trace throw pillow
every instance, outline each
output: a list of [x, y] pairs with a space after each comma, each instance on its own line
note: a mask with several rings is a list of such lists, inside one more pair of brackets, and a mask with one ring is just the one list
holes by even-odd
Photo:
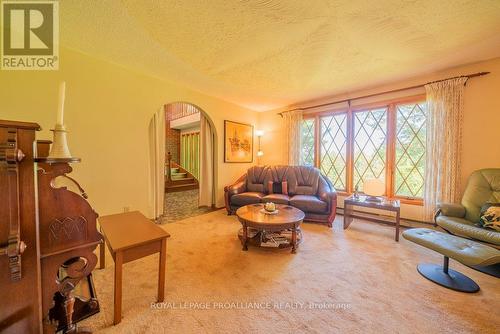
[[288, 195], [288, 185], [287, 181], [283, 181], [281, 184], [282, 191], [281, 193], [285, 195]]
[[267, 190], [269, 194], [283, 194], [288, 195], [288, 186], [287, 181], [279, 182], [268, 181], [267, 187], [269, 188]]
[[266, 191], [270, 194], [273, 194], [274, 193], [273, 189], [274, 190], [273, 184], [274, 185], [273, 181], [268, 181], [268, 191]]
[[481, 227], [493, 229], [500, 232], [500, 203], [487, 203], [481, 207], [480, 219], [478, 225]]

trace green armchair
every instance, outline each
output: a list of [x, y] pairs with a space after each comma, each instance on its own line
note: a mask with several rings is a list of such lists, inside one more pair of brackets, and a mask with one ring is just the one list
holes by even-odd
[[500, 168], [494, 169], [483, 169], [473, 172], [469, 178], [462, 200], [460, 204], [439, 203], [435, 219], [436, 224], [451, 234], [479, 241], [490, 245], [496, 248], [500, 248], [500, 232], [485, 228], [480, 227], [476, 225], [479, 221], [481, 207], [487, 202], [496, 203], [500, 203]]

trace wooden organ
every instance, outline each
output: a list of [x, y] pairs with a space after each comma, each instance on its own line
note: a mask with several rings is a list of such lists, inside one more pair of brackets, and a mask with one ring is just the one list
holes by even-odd
[[[78, 182], [68, 175], [72, 170], [70, 163], [79, 162], [78, 158], [64, 159], [47, 159], [50, 141], [35, 142], [35, 131], [40, 129], [37, 124], [20, 122], [0, 121], [0, 306], [0, 333], [31, 333], [78, 332], [76, 323], [98, 312], [99, 306], [90, 274], [98, 262], [94, 251], [103, 239], [96, 227], [97, 214], [86, 200], [88, 196]], [[59, 186], [62, 181], [73, 184], [78, 193], [72, 191], [65, 186]]]

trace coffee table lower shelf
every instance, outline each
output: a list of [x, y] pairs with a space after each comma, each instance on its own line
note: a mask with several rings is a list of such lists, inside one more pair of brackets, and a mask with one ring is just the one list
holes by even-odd
[[[247, 245], [249, 245], [266, 249], [289, 249], [293, 247], [292, 238], [292, 230], [278, 231], [271, 231], [259, 230], [249, 227], [248, 228], [247, 232], [249, 236], [255, 234], [253, 237], [248, 237], [247, 241]], [[288, 243], [283, 243], [276, 246], [267, 246], [263, 245], [263, 234], [280, 234], [288, 239]], [[297, 245], [301, 243], [302, 237], [301, 229], [297, 227]], [[238, 232], [238, 237], [243, 246], [243, 227]]]

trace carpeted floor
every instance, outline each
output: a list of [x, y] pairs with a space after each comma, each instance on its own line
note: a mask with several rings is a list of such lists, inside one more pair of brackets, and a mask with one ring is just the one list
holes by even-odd
[[81, 324], [103, 333], [401, 333], [493, 333], [500, 328], [500, 280], [477, 272], [451, 261], [451, 266], [474, 279], [482, 289], [478, 294], [468, 294], [452, 291], [431, 283], [416, 272], [418, 262], [442, 262], [442, 256], [402, 239], [399, 243], [393, 241], [393, 227], [362, 221], [354, 221], [348, 230], [342, 231], [341, 224], [342, 216], [338, 216], [334, 228], [330, 229], [323, 225], [303, 224], [303, 242], [294, 256], [285, 250], [271, 250], [252, 248], [244, 253], [236, 234], [240, 227], [236, 217], [226, 215], [223, 209], [163, 226], [172, 236], [168, 244], [166, 299], [162, 307], [152, 308], [151, 304], [156, 298], [158, 256], [152, 256], [124, 265], [123, 320], [118, 326], [112, 326], [113, 298], [113, 261], [108, 260], [106, 270], [95, 270], [94, 277], [102, 312]]
[[198, 203], [199, 189], [191, 190], [178, 192], [166, 193], [165, 196], [165, 215], [161, 223], [170, 223], [209, 212], [213, 211], [213, 209], [208, 207], [198, 207]]

